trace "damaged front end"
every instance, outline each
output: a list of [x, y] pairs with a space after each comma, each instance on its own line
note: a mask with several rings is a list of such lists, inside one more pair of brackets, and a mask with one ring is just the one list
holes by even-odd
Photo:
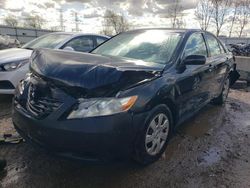
[[155, 66], [149, 67], [145, 65], [139, 65], [133, 62], [124, 60], [116, 60], [119, 62], [115, 62], [112, 58], [94, 55], [77, 53], [71, 53], [58, 51], [46, 50], [36, 50], [32, 55], [31, 70], [32, 74], [42, 79], [52, 86], [56, 86], [75, 98], [85, 98], [108, 97], [114, 97], [118, 92], [153, 80], [161, 76], [162, 67]]
[[113, 114], [128, 110], [136, 100], [138, 96], [131, 96], [119, 98], [118, 94], [119, 92], [151, 81], [161, 76], [161, 67], [150, 67], [123, 60], [119, 60], [119, 62], [110, 61], [111, 58], [94, 55], [47, 50], [38, 50], [33, 52], [30, 66], [31, 74], [24, 80], [19, 85], [15, 100], [17, 104], [30, 114], [38, 119], [43, 119], [58, 109], [63, 104], [69, 103], [70, 108], [70, 112], [64, 115], [67, 119], [94, 116], [99, 116]]

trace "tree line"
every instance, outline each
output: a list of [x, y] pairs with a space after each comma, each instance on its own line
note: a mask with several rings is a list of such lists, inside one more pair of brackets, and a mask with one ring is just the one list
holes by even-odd
[[[250, 0], [199, 0], [198, 4], [195, 10], [195, 18], [198, 22], [202, 30], [214, 32], [218, 36], [222, 34], [222, 30], [227, 33], [226, 35], [230, 37], [233, 35], [237, 35], [239, 37], [243, 36], [247, 26], [250, 22]], [[114, 35], [124, 31], [126, 31], [137, 26], [133, 26], [124, 15], [118, 14], [111, 10], [106, 10], [103, 18], [102, 27], [101, 33], [107, 35]], [[183, 28], [187, 26], [183, 18], [184, 16], [184, 9], [181, 4], [180, 0], [170, 0], [169, 4], [166, 8], [166, 12], [163, 17], [167, 18], [170, 22], [172, 28]], [[37, 15], [30, 15], [25, 18], [24, 26], [34, 28], [41, 29], [46, 21], [43, 18]], [[10, 26], [17, 27], [19, 24], [18, 18], [12, 15], [8, 15], [10, 16], [5, 17], [4, 22]]]
[[9, 26], [15, 27], [22, 26], [30, 28], [41, 29], [42, 29], [42, 28], [46, 21], [41, 16], [37, 15], [31, 16], [33, 15], [26, 16], [24, 19], [24, 24], [22, 25], [21, 26], [20, 21], [17, 16], [11, 15], [9, 15], [4, 18], [4, 23]]
[[195, 13], [196, 18], [202, 30], [211, 30], [211, 28], [215, 26], [215, 33], [218, 37], [220, 35], [223, 28], [223, 26], [227, 33], [230, 38], [234, 32], [238, 37], [242, 37], [244, 30], [246, 27], [250, 22], [250, 0], [200, 0], [197, 6]]

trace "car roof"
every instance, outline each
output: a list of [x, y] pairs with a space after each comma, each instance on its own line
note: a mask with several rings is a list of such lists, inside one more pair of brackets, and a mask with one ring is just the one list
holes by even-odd
[[100, 34], [88, 33], [74, 32], [51, 32], [53, 33], [49, 33], [47, 34], [51, 34], [55, 35], [60, 34], [70, 35], [75, 37], [78, 36], [97, 36], [107, 38], [111, 38], [109, 36], [101, 35]]
[[213, 36], [217, 38], [218, 39], [220, 39], [213, 34], [213, 33], [206, 31], [205, 31], [201, 29], [194, 29], [178, 28], [141, 28], [143, 29], [139, 29], [131, 30], [123, 33], [134, 33], [152, 30], [164, 30], [174, 33], [178, 33], [184, 35], [189, 36], [194, 33], [199, 32], [205, 33], [206, 35], [208, 34]]
[[204, 31], [200, 29], [191, 29], [175, 28], [144, 28], [140, 29], [137, 29], [129, 31], [127, 32], [133, 32], [131, 33], [136, 32], [134, 33], [139, 32], [151, 30], [163, 30], [179, 33], [188, 33], [201, 32], [210, 33], [205, 31]]

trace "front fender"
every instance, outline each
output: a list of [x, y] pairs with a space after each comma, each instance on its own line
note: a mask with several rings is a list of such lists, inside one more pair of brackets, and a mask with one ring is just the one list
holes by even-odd
[[135, 113], [139, 113], [151, 110], [155, 105], [163, 103], [165, 104], [165, 101], [169, 100], [174, 101], [175, 96], [176, 92], [175, 86], [172, 80], [165, 76], [162, 76], [152, 81], [127, 90], [119, 92], [118, 96], [121, 97], [131, 96], [136, 95], [138, 96], [137, 102], [135, 104], [131, 109], [131, 111]]

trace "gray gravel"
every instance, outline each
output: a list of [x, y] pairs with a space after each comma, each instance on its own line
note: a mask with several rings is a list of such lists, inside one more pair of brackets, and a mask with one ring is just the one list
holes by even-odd
[[[250, 93], [241, 91], [231, 90], [227, 103], [221, 107], [209, 105], [202, 110], [197, 116], [184, 124], [170, 143], [165, 153], [159, 161], [149, 166], [143, 168], [132, 162], [126, 163], [118, 163], [106, 165], [88, 165], [56, 158], [40, 151], [35, 150], [26, 143], [22, 143], [14, 145], [0, 145], [0, 156], [6, 158], [8, 162], [7, 170], [0, 174], [0, 187], [46, 187], [82, 187], [86, 188], [90, 187], [115, 188], [122, 187], [126, 188], [133, 187], [188, 187], [192, 188], [199, 187], [250, 187], [250, 124]], [[11, 97], [0, 96], [0, 134], [15, 132], [12, 125], [10, 116], [11, 108]]]

